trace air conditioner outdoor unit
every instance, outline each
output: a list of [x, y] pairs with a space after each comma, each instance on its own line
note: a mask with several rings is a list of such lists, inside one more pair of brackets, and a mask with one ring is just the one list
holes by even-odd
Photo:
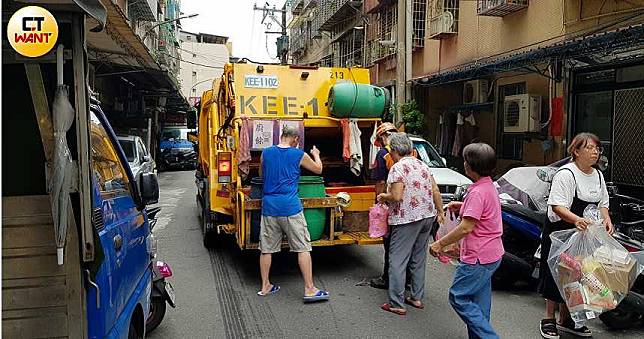
[[443, 13], [435, 17], [430, 19], [430, 38], [436, 37], [448, 33], [456, 33], [454, 26], [455, 20], [454, 22], [454, 17], [452, 13], [448, 11], [444, 11]]
[[541, 108], [541, 97], [527, 94], [518, 95], [506, 96], [504, 102], [504, 132], [512, 133], [535, 132], [540, 132]]
[[463, 104], [478, 104], [487, 102], [487, 98], [489, 89], [489, 84], [487, 80], [479, 79], [465, 82], [463, 90]]

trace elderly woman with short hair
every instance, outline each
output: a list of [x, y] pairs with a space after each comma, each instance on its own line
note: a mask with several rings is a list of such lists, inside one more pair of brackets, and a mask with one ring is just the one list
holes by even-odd
[[[380, 306], [383, 310], [402, 315], [406, 314], [404, 303], [419, 309], [425, 308], [423, 303], [428, 240], [430, 236], [430, 229], [437, 214], [437, 208], [442, 211], [442, 202], [440, 193], [427, 165], [423, 162], [412, 156], [413, 145], [406, 133], [393, 133], [389, 140], [390, 151], [395, 163], [390, 170], [387, 181], [388, 191], [378, 195], [377, 200], [389, 204], [390, 249], [389, 260], [389, 302]], [[405, 285], [405, 271], [409, 264], [411, 287], [411, 294], [409, 298], [404, 299]], [[443, 218], [440, 212], [438, 218]]]

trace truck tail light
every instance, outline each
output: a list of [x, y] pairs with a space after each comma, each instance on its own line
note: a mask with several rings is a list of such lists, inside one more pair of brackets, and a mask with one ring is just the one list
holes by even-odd
[[218, 175], [218, 183], [231, 183], [232, 165], [232, 154], [229, 152], [223, 152], [218, 155], [217, 161]]

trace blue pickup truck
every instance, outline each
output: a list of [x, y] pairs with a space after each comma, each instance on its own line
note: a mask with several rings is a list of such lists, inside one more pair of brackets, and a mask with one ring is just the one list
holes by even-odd
[[[68, 71], [65, 80], [69, 90], [59, 97], [61, 86], [57, 86], [55, 67], [49, 67], [50, 60], [34, 58], [27, 63], [16, 62], [17, 58], [3, 58], [2, 73], [2, 97], [11, 99], [2, 101], [3, 150], [2, 173], [2, 223], [3, 227], [2, 256], [2, 338], [62, 337], [77, 338], [144, 338], [146, 333], [146, 320], [150, 312], [153, 246], [146, 206], [157, 201], [160, 193], [155, 173], [143, 173], [134, 177], [119, 143], [98, 102], [91, 99], [93, 93], [84, 85], [87, 78], [83, 34], [73, 34], [71, 46], [60, 47], [58, 62], [61, 70]], [[54, 103], [62, 98], [70, 101], [72, 112], [66, 110], [70, 128], [62, 132], [54, 124], [62, 113]], [[59, 23], [61, 35], [87, 31], [83, 20]], [[63, 55], [69, 51], [73, 58], [63, 64]], [[16, 52], [3, 48], [3, 54]]]
[[168, 127], [163, 130], [160, 145], [160, 155], [158, 165], [161, 170], [174, 169], [196, 169], [197, 163], [197, 154], [194, 143], [189, 140], [188, 134], [190, 130], [186, 128], [172, 127]]

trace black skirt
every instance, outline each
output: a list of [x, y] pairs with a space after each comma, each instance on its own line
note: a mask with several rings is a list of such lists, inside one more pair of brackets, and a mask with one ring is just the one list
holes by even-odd
[[565, 303], [558, 288], [547, 262], [552, 243], [550, 238], [550, 234], [555, 231], [571, 229], [575, 228], [575, 226], [562, 220], [554, 223], [546, 220], [541, 239], [541, 252], [538, 291], [544, 298], [557, 303]]

